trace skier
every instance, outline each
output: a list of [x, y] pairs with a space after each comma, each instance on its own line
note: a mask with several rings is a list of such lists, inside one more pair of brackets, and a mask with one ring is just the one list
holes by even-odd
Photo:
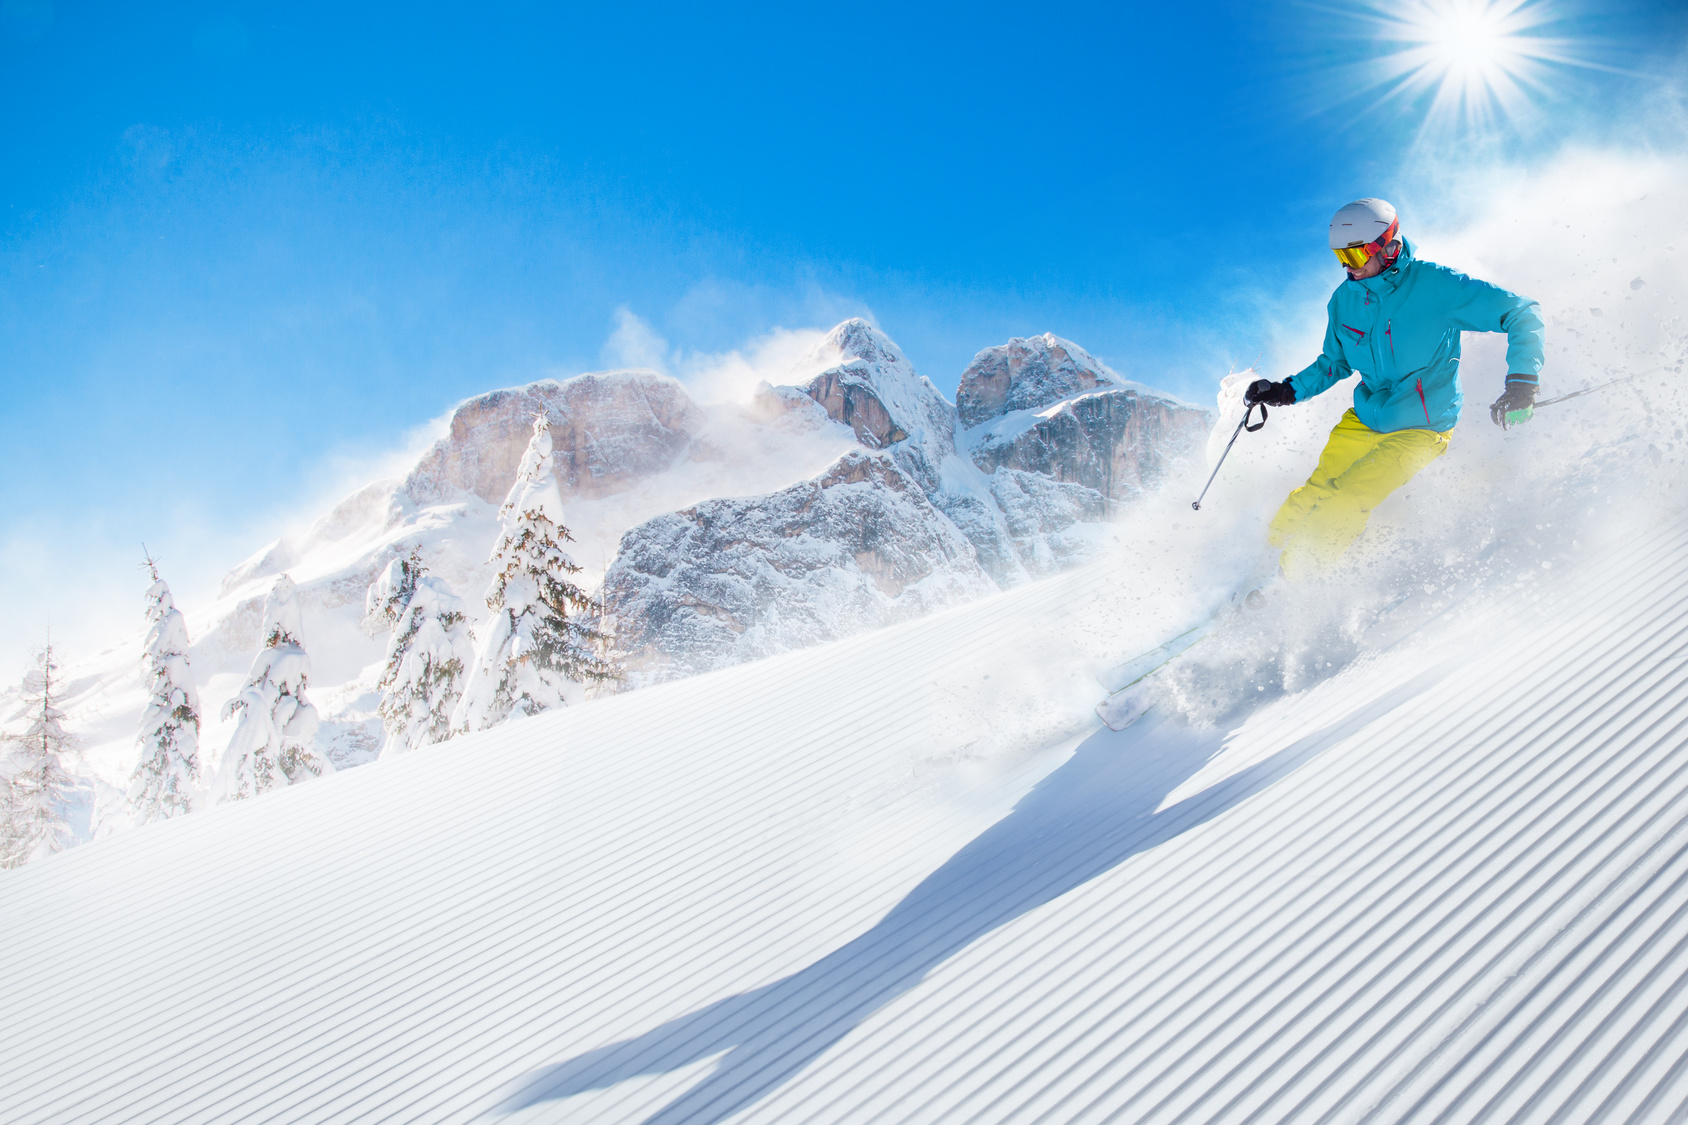
[[[1446, 450], [1463, 401], [1457, 378], [1462, 331], [1506, 332], [1508, 373], [1503, 393], [1490, 407], [1491, 420], [1505, 428], [1509, 411], [1525, 410], [1534, 402], [1544, 355], [1542, 322], [1536, 302], [1414, 255], [1412, 244], [1401, 236], [1396, 208], [1384, 200], [1366, 198], [1338, 209], [1329, 228], [1329, 245], [1348, 274], [1328, 303], [1329, 320], [1322, 354], [1305, 369], [1281, 383], [1258, 379], [1245, 390], [1245, 403], [1281, 406], [1307, 401], [1359, 370], [1352, 406], [1334, 428], [1310, 478], [1287, 497], [1269, 526], [1270, 555], [1263, 569], [1292, 582], [1326, 573], [1364, 530], [1371, 510]], [[1252, 609], [1265, 605], [1264, 593], [1249, 586], [1245, 601]]]
[[[1362, 199], [1340, 208], [1330, 225], [1330, 246], [1349, 275], [1331, 297], [1323, 354], [1304, 370], [1282, 382], [1255, 380], [1244, 393], [1246, 405], [1284, 406], [1306, 401], [1358, 371], [1362, 374], [1351, 407], [1335, 426], [1310, 478], [1287, 497], [1269, 526], [1270, 549], [1233, 597], [1232, 606], [1257, 611], [1268, 605], [1270, 585], [1280, 580], [1295, 582], [1327, 573], [1365, 528], [1371, 509], [1446, 451], [1462, 402], [1457, 376], [1462, 330], [1508, 333], [1508, 375], [1503, 392], [1490, 408], [1491, 419], [1506, 428], [1508, 411], [1524, 411], [1534, 403], [1543, 360], [1542, 323], [1535, 301], [1414, 256], [1412, 245], [1401, 236], [1395, 207], [1381, 199]], [[1096, 709], [1111, 729], [1125, 729], [1160, 699], [1159, 674], [1177, 657], [1234, 620], [1235, 607], [1110, 671], [1105, 682], [1111, 693]]]

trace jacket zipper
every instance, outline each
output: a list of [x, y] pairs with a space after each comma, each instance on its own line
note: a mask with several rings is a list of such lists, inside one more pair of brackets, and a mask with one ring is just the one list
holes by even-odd
[[[1427, 425], [1431, 425], [1431, 420], [1428, 411], [1427, 403], [1422, 386], [1422, 377], [1415, 377], [1415, 386], [1426, 420]], [[1391, 350], [1391, 359], [1395, 359], [1392, 336], [1392, 319], [1386, 322], [1386, 329], [1385, 333]]]

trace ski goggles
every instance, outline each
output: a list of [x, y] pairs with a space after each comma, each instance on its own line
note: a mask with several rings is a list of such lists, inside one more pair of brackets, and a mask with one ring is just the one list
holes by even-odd
[[1393, 241], [1398, 232], [1399, 222], [1397, 218], [1378, 240], [1362, 244], [1355, 244], [1341, 248], [1333, 248], [1333, 252], [1343, 266], [1355, 270], [1362, 268], [1373, 255], [1380, 253]]

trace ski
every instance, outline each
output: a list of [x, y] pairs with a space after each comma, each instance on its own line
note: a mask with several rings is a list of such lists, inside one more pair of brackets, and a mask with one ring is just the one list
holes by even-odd
[[1098, 677], [1098, 682], [1112, 695], [1156, 670], [1167, 662], [1204, 638], [1217, 628], [1220, 619], [1214, 618], [1196, 625], [1156, 647], [1113, 667]]
[[1194, 627], [1164, 643], [1112, 669], [1102, 678], [1103, 686], [1110, 689], [1108, 696], [1096, 706], [1097, 714], [1110, 729], [1117, 731], [1125, 729], [1140, 719], [1154, 704], [1149, 679], [1183, 653], [1217, 631], [1223, 619], [1222, 615]]
[[[1158, 697], [1154, 678], [1178, 657], [1234, 620], [1241, 611], [1234, 608], [1222, 610], [1209, 620], [1191, 628], [1164, 643], [1109, 670], [1096, 678], [1109, 693], [1094, 709], [1110, 730], [1125, 730], [1153, 709]], [[1413, 612], [1417, 601], [1409, 590], [1400, 593], [1374, 613], [1366, 634], [1374, 651], [1391, 647], [1463, 605], [1477, 592], [1472, 588], [1433, 610]]]
[[1153, 706], [1155, 701], [1148, 682], [1140, 680], [1139, 682], [1112, 694], [1097, 705], [1096, 712], [1108, 728], [1114, 731], [1122, 731], [1141, 719]]

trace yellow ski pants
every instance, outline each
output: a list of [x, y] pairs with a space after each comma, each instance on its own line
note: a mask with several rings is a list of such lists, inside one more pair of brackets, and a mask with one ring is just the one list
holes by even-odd
[[1411, 429], [1381, 434], [1364, 425], [1350, 408], [1333, 429], [1309, 481], [1289, 495], [1270, 524], [1269, 542], [1282, 550], [1280, 568], [1287, 580], [1298, 581], [1327, 572], [1364, 530], [1373, 508], [1447, 450], [1451, 431]]

